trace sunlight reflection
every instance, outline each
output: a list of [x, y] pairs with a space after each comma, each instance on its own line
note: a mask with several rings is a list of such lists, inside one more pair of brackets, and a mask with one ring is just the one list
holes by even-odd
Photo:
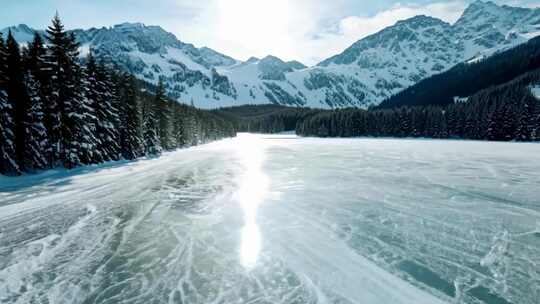
[[269, 189], [269, 181], [262, 169], [264, 158], [264, 141], [255, 135], [245, 134], [238, 134], [239, 143], [238, 148], [244, 166], [246, 170], [241, 180], [238, 191], [235, 195], [244, 213], [244, 225], [241, 236], [240, 258], [242, 265], [246, 268], [253, 268], [256, 264], [261, 249], [262, 243], [260, 230], [257, 224], [257, 209], [267, 196]]

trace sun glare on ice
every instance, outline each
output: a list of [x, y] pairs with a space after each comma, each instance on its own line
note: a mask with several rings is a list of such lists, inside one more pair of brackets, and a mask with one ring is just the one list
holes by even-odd
[[269, 191], [269, 180], [262, 170], [262, 166], [264, 159], [264, 142], [255, 135], [243, 134], [239, 134], [239, 140], [240, 142], [237, 147], [241, 157], [245, 170], [245, 172], [241, 179], [238, 191], [235, 193], [235, 197], [241, 207], [244, 214], [244, 225], [241, 235], [240, 260], [244, 267], [249, 269], [255, 266], [261, 250], [262, 244], [262, 239], [259, 227], [257, 221], [257, 210], [259, 206], [265, 199]]

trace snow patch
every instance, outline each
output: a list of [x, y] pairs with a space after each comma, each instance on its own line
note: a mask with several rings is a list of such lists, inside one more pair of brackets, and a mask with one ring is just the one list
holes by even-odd
[[535, 85], [530, 88], [532, 94], [538, 99], [540, 99], [540, 85]]

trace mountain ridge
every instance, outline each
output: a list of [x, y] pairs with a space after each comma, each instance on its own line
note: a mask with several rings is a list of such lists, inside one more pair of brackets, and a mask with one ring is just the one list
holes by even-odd
[[[183, 42], [174, 35], [157, 26], [148, 26], [141, 23], [124, 23], [110, 27], [73, 30], [81, 45], [81, 54], [86, 55], [91, 48], [96, 56], [107, 62], [111, 62], [140, 79], [155, 84], [159, 78], [163, 80], [170, 96], [178, 101], [189, 103], [193, 100], [195, 105], [202, 108], [215, 108], [234, 105], [271, 103], [294, 106], [307, 106], [317, 108], [370, 107], [432, 75], [440, 73], [462, 62], [487, 57], [495, 53], [523, 43], [540, 34], [540, 10], [497, 5], [491, 2], [476, 1], [469, 6], [455, 23], [451, 24], [433, 17], [422, 15], [399, 21], [393, 25], [357, 41], [341, 53], [331, 57], [314, 66], [308, 67], [297, 61], [284, 61], [274, 56], [268, 56], [261, 59], [253, 57], [246, 61], [241, 61], [206, 47], [197, 48], [192, 44]], [[29, 39], [29, 27], [21, 25], [13, 29], [17, 40]]]

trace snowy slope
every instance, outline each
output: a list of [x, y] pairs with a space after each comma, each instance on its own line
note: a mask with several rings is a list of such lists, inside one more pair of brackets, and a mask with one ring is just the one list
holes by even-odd
[[[313, 67], [307, 67], [297, 61], [285, 62], [276, 57], [255, 58], [242, 62], [205, 47], [199, 48], [179, 40], [172, 34], [157, 26], [149, 26], [139, 23], [126, 23], [107, 28], [74, 31], [81, 44], [81, 54], [85, 55], [92, 49], [101, 58], [115, 63], [125, 70], [148, 82], [156, 83], [160, 77], [164, 80], [170, 96], [180, 101], [205, 108], [249, 104], [276, 103], [288, 105], [324, 108], [353, 106], [365, 108], [379, 103], [384, 99], [432, 75], [446, 70], [460, 62], [475, 62], [496, 52], [510, 48], [540, 34], [540, 9], [530, 9], [496, 5], [490, 2], [477, 1], [469, 6], [458, 21], [453, 25], [428, 16], [419, 16], [398, 22], [394, 25], [358, 41], [342, 53], [332, 57]], [[29, 41], [33, 30], [24, 25], [10, 28], [20, 42]], [[6, 28], [1, 33], [8, 33]]]
[[360, 40], [342, 53], [318, 64], [326, 69], [332, 69], [335, 73], [349, 75], [353, 73], [360, 75], [360, 81], [371, 90], [366, 91], [369, 102], [377, 104], [383, 99], [402, 90], [424, 78], [444, 71], [457, 64], [465, 61], [474, 62], [492, 54], [515, 46], [540, 34], [540, 9], [530, 9], [499, 6], [491, 2], [477, 1], [470, 5], [456, 23], [452, 25], [431, 17], [419, 16], [403, 21], [378, 33]]

